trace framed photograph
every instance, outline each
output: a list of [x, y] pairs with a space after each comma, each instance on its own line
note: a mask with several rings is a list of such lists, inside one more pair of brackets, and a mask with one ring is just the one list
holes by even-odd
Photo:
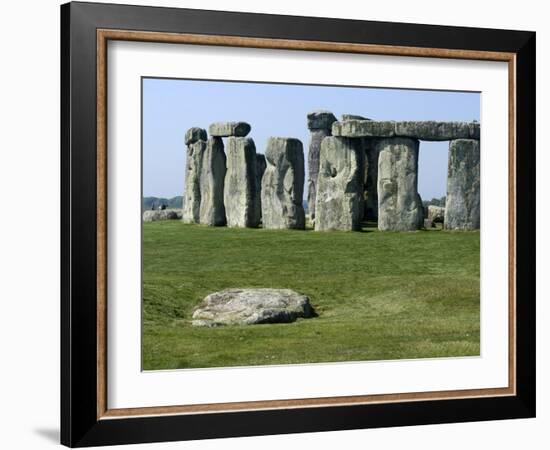
[[61, 442], [70, 447], [535, 417], [535, 32], [84, 3], [61, 6], [62, 275], [61, 322]]

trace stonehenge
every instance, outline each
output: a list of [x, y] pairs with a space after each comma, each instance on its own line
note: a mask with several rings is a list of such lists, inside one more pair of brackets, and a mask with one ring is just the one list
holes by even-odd
[[474, 230], [480, 228], [480, 156], [479, 141], [472, 139], [458, 139], [450, 141], [449, 150], [446, 205], [445, 209], [444, 228], [451, 230]]
[[[479, 229], [480, 221], [479, 149], [480, 127], [479, 122], [395, 121], [375, 121], [353, 115], [344, 115], [341, 121], [337, 121], [332, 124], [331, 135], [361, 141], [365, 149], [367, 172], [367, 181], [365, 187], [365, 219], [377, 219], [379, 230], [407, 230], [420, 229], [423, 224], [423, 212], [422, 203], [417, 191], [418, 155], [418, 141], [449, 141], [447, 196], [445, 211], [445, 229], [458, 230], [468, 230]], [[374, 195], [372, 185], [375, 177], [378, 177], [376, 195]], [[378, 211], [378, 217], [373, 218], [373, 210]], [[388, 151], [382, 155], [385, 146]], [[372, 164], [377, 158], [378, 164]], [[373, 167], [378, 169], [375, 175]]]
[[[252, 127], [244, 121], [211, 123], [208, 130], [194, 126], [185, 133], [187, 154], [182, 221], [189, 223], [216, 226], [305, 230], [306, 222], [303, 200], [305, 188], [309, 207], [309, 216], [315, 231], [360, 231], [365, 221], [375, 221], [380, 231], [411, 231], [432, 227], [435, 222], [443, 222], [445, 230], [476, 230], [480, 228], [480, 124], [476, 122], [458, 122], [374, 120], [354, 114], [343, 114], [339, 121], [331, 111], [319, 110], [307, 114], [307, 127], [310, 134], [307, 181], [306, 187], [304, 150], [301, 140], [289, 137], [269, 137], [264, 155], [256, 152], [256, 144], [249, 134]], [[422, 141], [449, 141], [446, 207], [423, 206], [418, 190], [418, 161]]]
[[291, 138], [271, 137], [268, 141], [265, 156], [267, 164], [262, 180], [261, 193], [262, 215], [262, 224], [265, 229], [305, 229], [305, 214], [303, 206], [304, 166], [303, 146], [300, 140]]

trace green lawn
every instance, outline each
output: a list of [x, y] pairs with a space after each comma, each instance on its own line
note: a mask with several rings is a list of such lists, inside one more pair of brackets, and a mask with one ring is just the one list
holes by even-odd
[[[361, 232], [274, 231], [259, 229], [233, 229], [186, 225], [178, 221], [143, 223], [143, 366], [144, 370], [255, 365], [479, 355], [480, 316], [479, 309], [479, 232], [449, 232], [437, 230], [412, 232], [379, 232], [369, 228]], [[194, 307], [209, 293], [231, 287], [259, 287], [290, 288], [309, 297], [319, 316], [311, 319], [301, 319], [293, 323], [211, 328], [192, 327], [190, 321]]]

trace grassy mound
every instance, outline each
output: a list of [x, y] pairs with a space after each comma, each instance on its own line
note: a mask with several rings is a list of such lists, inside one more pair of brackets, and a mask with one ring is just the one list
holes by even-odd
[[[143, 223], [143, 366], [144, 370], [255, 365], [438, 357], [479, 355], [480, 316], [479, 287], [479, 232], [448, 232], [437, 230], [410, 232], [378, 232], [370, 228], [358, 233], [215, 228], [184, 224], [179, 221]], [[255, 287], [288, 288], [308, 296], [319, 316], [313, 319], [301, 319], [293, 323], [211, 328], [192, 327], [190, 321], [194, 307], [209, 293], [231, 287]]]

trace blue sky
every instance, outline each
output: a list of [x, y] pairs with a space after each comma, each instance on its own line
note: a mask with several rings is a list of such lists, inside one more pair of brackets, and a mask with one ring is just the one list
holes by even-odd
[[[263, 153], [269, 136], [293, 137], [302, 140], [306, 162], [309, 139], [306, 116], [308, 112], [320, 109], [331, 110], [338, 118], [344, 113], [357, 114], [377, 120], [420, 120], [465, 121], [480, 120], [480, 93], [475, 93], [390, 89], [361, 87], [344, 87], [273, 84], [246, 82], [209, 81], [143, 78], [143, 196], [172, 197], [183, 193], [186, 151], [184, 141], [186, 129], [195, 126], [207, 129], [210, 123], [220, 121], [245, 121], [251, 124], [252, 129], [249, 135], [255, 141], [257, 152]], [[426, 200], [445, 195], [448, 146], [447, 142], [421, 142], [419, 161], [419, 194]]]

